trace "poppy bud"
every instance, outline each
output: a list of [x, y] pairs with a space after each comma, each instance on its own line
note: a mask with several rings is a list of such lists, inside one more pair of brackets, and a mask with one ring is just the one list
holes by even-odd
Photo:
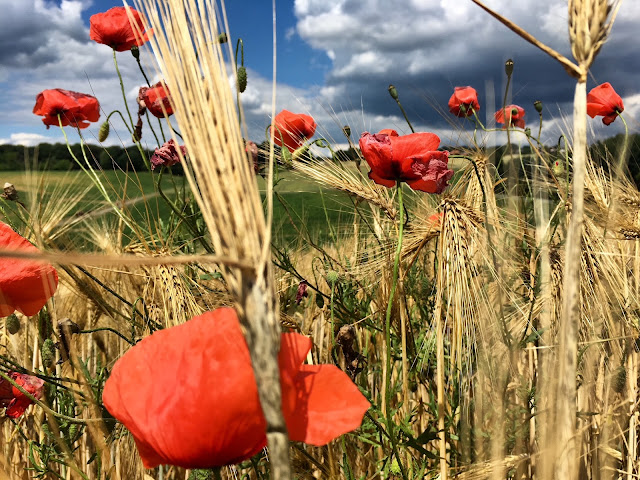
[[41, 347], [41, 352], [42, 362], [43, 366], [47, 368], [51, 367], [54, 363], [55, 359], [55, 346], [53, 342], [49, 337], [43, 343]]
[[563, 162], [560, 160], [556, 160], [553, 165], [552, 168], [553, 173], [558, 177], [563, 176], [565, 173], [565, 168]]
[[529, 137], [531, 136], [531, 130], [528, 126], [525, 130], [525, 134], [528, 138]]
[[512, 59], [508, 59], [505, 63], [505, 71], [507, 76], [511, 76], [513, 72], [514, 67], [514, 63]]
[[339, 278], [339, 273], [334, 270], [329, 270], [331, 271], [327, 272], [327, 278], [326, 276], [328, 283], [332, 286], [336, 284]]
[[388, 90], [392, 98], [397, 101], [399, 97], [398, 98], [398, 94], [397, 90], [394, 85], [389, 85]]
[[543, 108], [543, 104], [540, 100], [536, 100], [533, 105], [534, 105], [535, 110], [539, 113], [542, 113]]
[[5, 323], [8, 333], [12, 335], [16, 334], [20, 329], [21, 325], [20, 326], [20, 321], [17, 316], [18, 315], [12, 314], [5, 318]]
[[240, 66], [237, 71], [237, 84], [239, 92], [242, 93], [246, 90], [247, 84], [247, 74], [246, 69], [244, 66]]
[[625, 366], [621, 365], [615, 369], [612, 375], [611, 386], [613, 390], [617, 393], [622, 393], [626, 385], [627, 378], [627, 374]]
[[137, 60], [139, 60], [140, 56], [139, 47], [135, 45], [131, 47], [131, 53], [133, 57]]
[[349, 138], [350, 138], [351, 134], [351, 130], [349, 126], [347, 125], [346, 124], [343, 128], [343, 132], [346, 137]]
[[101, 125], [99, 130], [98, 137], [99, 142], [103, 142], [108, 138], [110, 131], [110, 126], [108, 120]]
[[218, 43], [221, 44], [227, 43], [228, 39], [228, 37], [226, 33], [222, 33], [218, 35]]

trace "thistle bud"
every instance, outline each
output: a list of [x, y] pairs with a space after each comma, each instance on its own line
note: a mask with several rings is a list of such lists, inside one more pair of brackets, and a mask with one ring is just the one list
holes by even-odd
[[626, 369], [624, 365], [621, 365], [615, 369], [612, 374], [611, 385], [612, 389], [617, 393], [622, 393], [626, 385], [627, 379], [627, 373]]
[[514, 63], [512, 59], [508, 59], [505, 63], [505, 71], [507, 76], [511, 76], [513, 72], [514, 67]]
[[543, 104], [540, 100], [536, 100], [533, 105], [534, 105], [535, 110], [539, 113], [542, 113], [543, 108]]
[[108, 120], [104, 122], [103, 122], [99, 129], [98, 138], [99, 142], [103, 142], [108, 138], [110, 131], [110, 126]]
[[44, 367], [49, 368], [54, 364], [55, 360], [55, 346], [53, 342], [49, 337], [43, 343], [41, 347], [41, 353], [42, 363]]
[[345, 125], [342, 130], [343, 130], [343, 135], [344, 133], [345, 137], [350, 138], [351, 134], [351, 130], [349, 126], [347, 125]]
[[242, 93], [246, 90], [247, 84], [247, 72], [245, 67], [244, 66], [240, 66], [237, 70], [237, 84], [238, 90], [241, 94]]
[[137, 60], [139, 60], [140, 56], [139, 47], [135, 45], [131, 47], [131, 53], [133, 57]]
[[398, 98], [398, 94], [397, 90], [394, 85], [389, 85], [388, 89], [389, 93], [393, 99], [397, 101], [399, 97]]
[[334, 270], [329, 270], [331, 271], [327, 272], [327, 278], [326, 276], [328, 283], [332, 286], [336, 284], [339, 278], [339, 273]]
[[17, 333], [20, 329], [21, 325], [17, 315], [13, 314], [12, 314], [7, 317], [6, 316], [5, 322], [6, 328], [9, 334], [13, 335]]

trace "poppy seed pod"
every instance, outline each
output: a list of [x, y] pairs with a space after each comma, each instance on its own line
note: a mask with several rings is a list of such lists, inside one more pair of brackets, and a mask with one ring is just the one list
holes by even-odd
[[514, 66], [514, 62], [512, 59], [508, 59], [505, 63], [505, 72], [507, 76], [511, 76], [513, 72]]
[[397, 101], [399, 98], [397, 90], [395, 86], [391, 84], [388, 88], [389, 93], [393, 99]]
[[540, 100], [536, 100], [533, 105], [534, 105], [535, 110], [539, 113], [542, 113], [543, 109], [543, 104]]

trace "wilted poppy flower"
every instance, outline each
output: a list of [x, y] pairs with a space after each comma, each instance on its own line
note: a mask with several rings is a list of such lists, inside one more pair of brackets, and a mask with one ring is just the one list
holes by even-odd
[[[55, 293], [58, 283], [57, 271], [50, 265], [27, 260], [6, 257], [0, 259], [0, 317], [5, 317], [17, 310], [27, 316], [32, 316], [39, 312], [51, 296]], [[15, 232], [6, 224], [0, 222], [0, 250], [16, 250], [28, 252], [39, 252], [37, 248], [21, 236]]]
[[[73, 126], [79, 128], [85, 128], [89, 126], [89, 122], [96, 122], [100, 116], [100, 106], [98, 100], [93, 96], [81, 93], [60, 89], [49, 89], [43, 91], [37, 95], [33, 113], [44, 117], [42, 120], [48, 129], [50, 125], [59, 126]], [[57, 115], [60, 115], [60, 122]]]
[[171, 105], [169, 89], [159, 81], [157, 84], [152, 87], [141, 87], [139, 91], [138, 100], [139, 106], [146, 108], [155, 116], [162, 119], [165, 115], [170, 116], [174, 113]]
[[412, 189], [432, 193], [441, 193], [448, 186], [448, 180], [453, 176], [453, 171], [447, 168], [448, 164], [448, 151], [437, 151], [440, 141], [438, 136], [432, 133], [417, 133], [401, 136], [394, 130], [384, 129], [377, 134], [363, 133], [359, 141], [359, 145], [363, 155], [370, 167], [369, 178], [381, 185], [392, 187], [399, 181], [407, 182]]
[[300, 304], [303, 298], [308, 297], [308, 282], [305, 280], [303, 280], [299, 283], [296, 295], [296, 304]]
[[[106, 12], [95, 14], [90, 17], [90, 38], [98, 43], [107, 45], [119, 52], [129, 50], [134, 46], [140, 46], [147, 42], [152, 33], [152, 29], [145, 31], [146, 27], [140, 13], [131, 7], [113, 7]], [[132, 27], [126, 8], [129, 8], [132, 16], [135, 22], [136, 28]], [[142, 34], [142, 38], [138, 35], [136, 29]]]
[[[208, 468], [237, 463], [251, 457], [266, 445], [266, 424], [260, 404], [249, 352], [235, 310], [227, 307], [206, 313], [178, 326], [156, 332], [133, 347], [117, 361], [104, 387], [103, 402], [108, 411], [124, 424], [132, 434], [145, 467], [150, 468], [160, 464], [172, 464], [187, 468]], [[291, 440], [322, 446], [335, 438], [358, 427], [370, 405], [346, 374], [333, 365], [301, 365], [312, 345], [310, 339], [295, 333], [282, 334], [279, 360], [284, 415]]]
[[603, 116], [602, 120], [605, 125], [609, 125], [614, 122], [619, 113], [625, 110], [621, 97], [616, 93], [611, 84], [607, 82], [592, 89], [587, 96], [587, 113], [592, 119], [596, 116]]
[[150, 161], [152, 170], [159, 166], [166, 166], [168, 167], [180, 163], [180, 156], [178, 152], [179, 147], [184, 158], [186, 155], [186, 146], [179, 146], [171, 139], [166, 142], [160, 147], [155, 149], [154, 154], [151, 156]]
[[[0, 377], [0, 408], [5, 407], [5, 416], [12, 418], [17, 418], [24, 414], [28, 406], [34, 403], [32, 399], [6, 380]], [[32, 376], [11, 371], [8, 375], [12, 380], [30, 394], [37, 399], [41, 398], [43, 391], [44, 382], [42, 379]]]
[[497, 123], [501, 123], [506, 124], [505, 117], [505, 111], [507, 118], [509, 118], [508, 126], [513, 127], [525, 128], [525, 119], [524, 121], [525, 112], [523, 108], [519, 106], [515, 105], [508, 105], [503, 109], [501, 109], [494, 114], [495, 119]]
[[464, 117], [473, 115], [473, 111], [478, 112], [480, 109], [477, 92], [474, 88], [468, 86], [464, 87], [455, 87], [454, 93], [449, 100], [448, 105], [451, 113], [459, 117]]
[[295, 114], [286, 110], [282, 110], [275, 118], [273, 124], [275, 128], [274, 135], [274, 140], [275, 144], [281, 147], [284, 145], [292, 152], [299, 148], [306, 140], [314, 135], [316, 128], [316, 124], [314, 120], [311, 116], [304, 114]]

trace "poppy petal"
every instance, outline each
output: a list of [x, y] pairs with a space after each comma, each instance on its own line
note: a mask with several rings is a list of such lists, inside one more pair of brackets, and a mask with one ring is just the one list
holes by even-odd
[[[371, 170], [369, 177], [377, 183], [387, 186], [394, 186], [396, 177], [393, 170], [392, 159], [392, 155], [391, 136], [386, 134], [371, 134], [365, 131], [358, 142], [363, 155]], [[387, 184], [390, 180], [391, 184]]]
[[291, 440], [304, 442], [313, 445], [324, 445], [343, 434], [358, 428], [370, 404], [347, 375], [335, 366], [331, 365], [303, 365], [295, 380], [297, 396], [296, 410], [284, 412]]
[[393, 161], [399, 164], [407, 158], [418, 155], [437, 150], [440, 143], [439, 137], [432, 133], [415, 133], [396, 137], [391, 137], [392, 155]]

